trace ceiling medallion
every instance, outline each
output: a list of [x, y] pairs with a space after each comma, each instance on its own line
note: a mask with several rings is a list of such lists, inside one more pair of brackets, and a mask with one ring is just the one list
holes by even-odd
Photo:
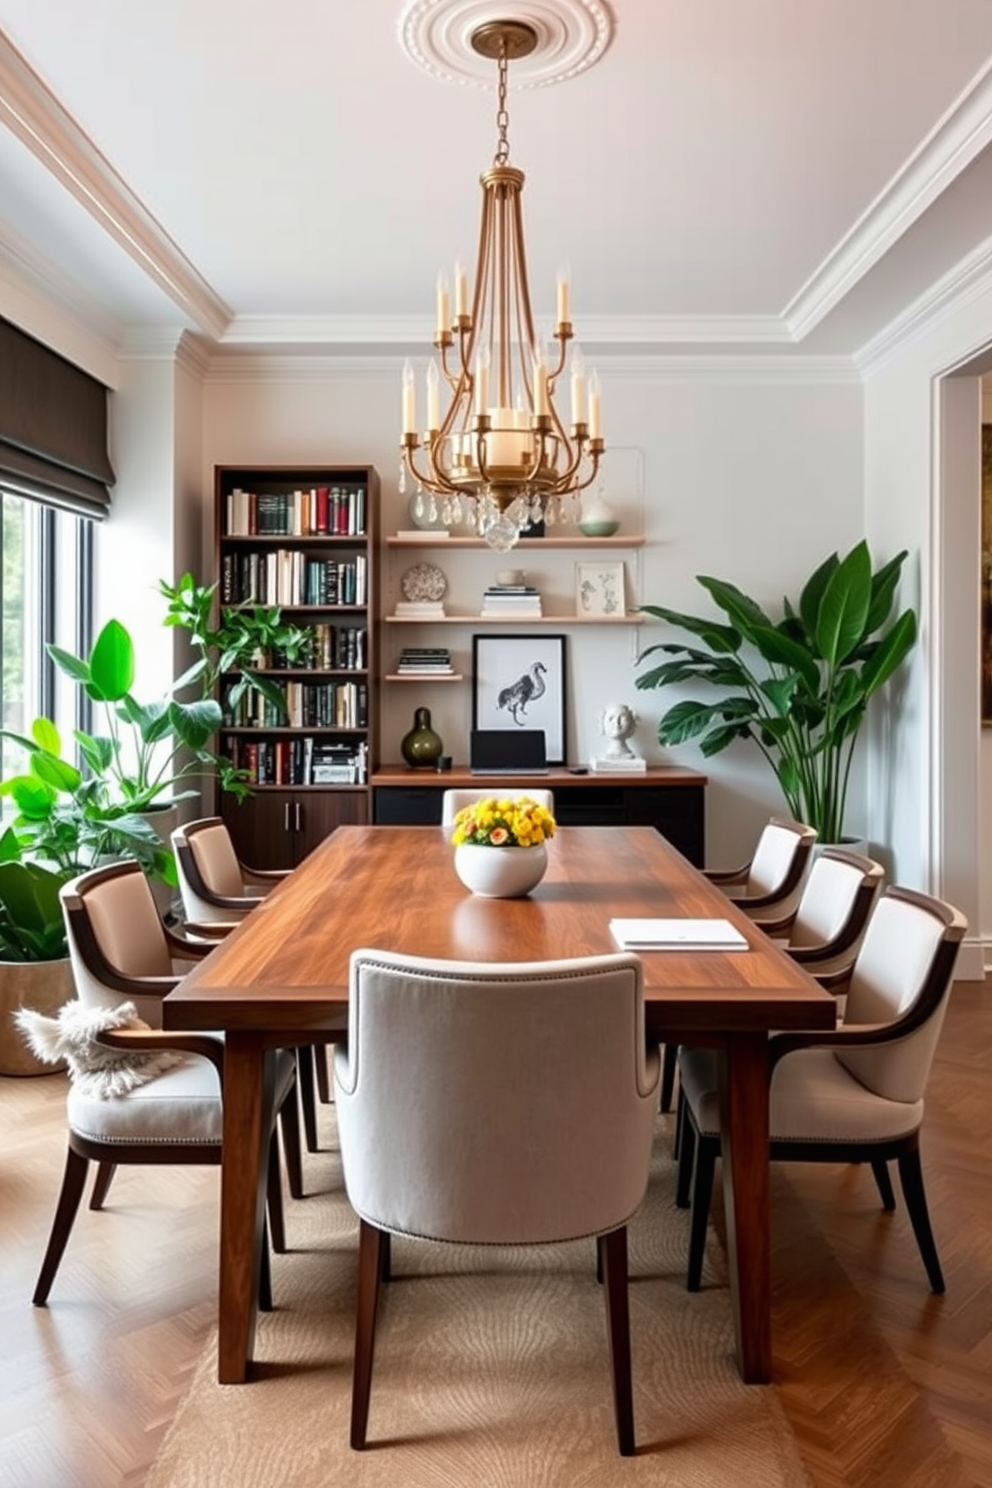
[[482, 30], [505, 21], [507, 9], [512, 10], [513, 24], [519, 24], [534, 33], [535, 43], [529, 55], [509, 56], [514, 64], [514, 88], [537, 88], [559, 83], [588, 69], [601, 59], [613, 37], [613, 18], [603, 0], [514, 0], [510, 7], [495, 0], [410, 0], [398, 24], [399, 43], [410, 59], [433, 75], [450, 82], [484, 88], [495, 87], [492, 68], [472, 40]]

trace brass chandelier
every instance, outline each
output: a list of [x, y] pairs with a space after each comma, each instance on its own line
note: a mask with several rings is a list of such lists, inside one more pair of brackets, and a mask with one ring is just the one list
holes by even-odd
[[[524, 173], [509, 163], [507, 88], [508, 61], [531, 54], [538, 35], [525, 21], [493, 21], [479, 27], [470, 37], [474, 51], [498, 63], [497, 148], [492, 166], [481, 175], [483, 199], [478, 256], [470, 309], [467, 277], [459, 264], [455, 268], [453, 317], [449, 286], [442, 274], [437, 284], [436, 358], [430, 361], [426, 381], [426, 429], [417, 432], [415, 376], [409, 360], [403, 370], [400, 490], [405, 491], [407, 469], [418, 484], [414, 511], [447, 524], [465, 523], [495, 549], [506, 552], [531, 525], [576, 521], [579, 514], [578, 493], [595, 481], [603, 449], [600, 386], [595, 371], [587, 378], [581, 351], [575, 346], [569, 359], [571, 416], [567, 431], [555, 402], [573, 332], [567, 271], [558, 275], [556, 325], [547, 349], [536, 331], [530, 301], [521, 204]], [[441, 415], [441, 379], [451, 394], [446, 411]]]

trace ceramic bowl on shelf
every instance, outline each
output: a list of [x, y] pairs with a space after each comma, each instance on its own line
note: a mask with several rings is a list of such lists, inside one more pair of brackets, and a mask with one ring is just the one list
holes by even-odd
[[594, 538], [602, 538], [609, 537], [615, 534], [619, 527], [619, 520], [609, 520], [589, 521], [583, 520], [578, 523], [579, 530], [585, 537]]

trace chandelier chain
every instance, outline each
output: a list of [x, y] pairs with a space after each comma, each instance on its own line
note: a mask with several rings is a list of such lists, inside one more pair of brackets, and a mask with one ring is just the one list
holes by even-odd
[[508, 138], [509, 116], [507, 105], [508, 73], [508, 64], [505, 41], [501, 46], [498, 62], [498, 105], [496, 119], [499, 134], [494, 163], [498, 166], [506, 165], [510, 155]]

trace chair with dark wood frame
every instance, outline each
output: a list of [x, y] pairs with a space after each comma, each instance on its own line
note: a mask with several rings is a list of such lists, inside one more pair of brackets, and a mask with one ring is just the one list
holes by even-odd
[[[77, 994], [84, 1006], [111, 1009], [129, 1000], [148, 1029], [119, 1028], [100, 1032], [95, 1039], [109, 1048], [138, 1054], [175, 1053], [189, 1057], [126, 1094], [98, 1100], [70, 1088], [67, 1102], [68, 1142], [65, 1171], [51, 1232], [33, 1297], [36, 1306], [46, 1303], [78, 1212], [91, 1160], [98, 1163], [89, 1208], [102, 1209], [119, 1164], [218, 1164], [222, 1162], [221, 1117], [225, 1044], [221, 1035], [168, 1032], [161, 1030], [161, 999], [182, 980], [174, 973], [173, 960], [193, 961], [207, 954], [211, 945], [176, 933], [161, 923], [147, 879], [138, 864], [129, 860], [88, 872], [65, 884], [60, 892]], [[295, 1064], [282, 1052], [276, 1058], [272, 1100], [273, 1118], [266, 1177], [268, 1220], [273, 1250], [286, 1251], [276, 1116], [281, 1127], [291, 1194], [302, 1196], [300, 1136], [295, 1096]], [[261, 1300], [266, 1307], [272, 1304], [267, 1243], [261, 1247]]]
[[[885, 1210], [895, 1209], [895, 1198], [887, 1163], [896, 1160], [909, 1216], [933, 1293], [943, 1293], [945, 1286], [927, 1207], [920, 1156], [920, 1132], [924, 1110], [924, 1093], [947, 1002], [956, 958], [967, 927], [964, 917], [949, 904], [915, 891], [892, 885], [882, 893], [867, 926], [850, 979], [844, 1023], [834, 1031], [778, 1033], [770, 1037], [770, 1160], [870, 1164]], [[677, 1204], [692, 1204], [687, 1288], [699, 1290], [715, 1163], [720, 1151], [717, 1055], [705, 1049], [683, 1048], [679, 1055], [685, 1118], [679, 1153]]]
[[[183, 824], [171, 833], [184, 909], [190, 921], [217, 926], [227, 932], [263, 901], [266, 895], [288, 876], [289, 870], [265, 870], [249, 867], [238, 858], [227, 827], [222, 818], [214, 816]], [[302, 1044], [296, 1047], [299, 1091], [307, 1151], [318, 1150], [317, 1122], [314, 1081], [320, 1102], [327, 1104], [331, 1098], [325, 1045]]]

